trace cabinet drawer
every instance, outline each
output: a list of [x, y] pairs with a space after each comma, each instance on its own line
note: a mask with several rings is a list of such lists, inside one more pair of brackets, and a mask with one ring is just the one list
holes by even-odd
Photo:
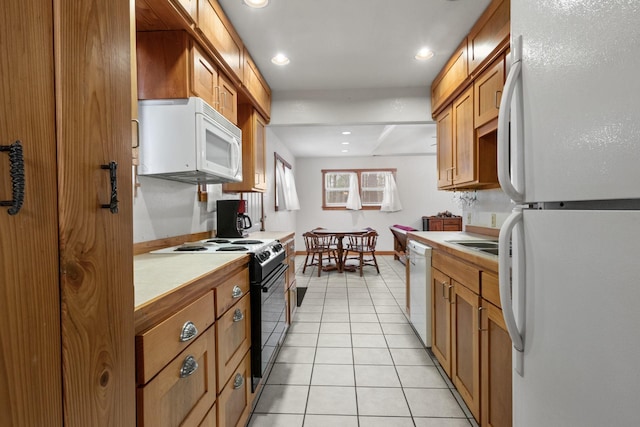
[[145, 384], [179, 353], [185, 349], [196, 337], [214, 323], [214, 301], [212, 292], [208, 292], [203, 296], [154, 327], [136, 336], [136, 371], [138, 384]]
[[479, 269], [453, 257], [446, 255], [439, 251], [434, 251], [432, 257], [432, 266], [445, 273], [453, 279], [465, 286], [477, 294], [480, 294], [480, 278]]
[[249, 271], [245, 268], [223, 283], [215, 288], [216, 312], [216, 318], [218, 318], [224, 314], [229, 308], [249, 292]]
[[499, 282], [498, 277], [492, 274], [485, 272], [481, 272], [481, 293], [482, 297], [501, 309], [499, 290]]
[[249, 415], [251, 404], [251, 385], [250, 362], [250, 353], [246, 353], [243, 359], [237, 368], [233, 371], [231, 376], [218, 398], [218, 427], [228, 427], [243, 426]]
[[245, 354], [250, 348], [251, 340], [250, 297], [246, 295], [222, 317], [216, 323], [216, 336], [218, 352], [217, 356], [218, 384], [218, 393], [220, 391], [242, 359]]
[[[216, 376], [215, 361], [215, 330], [212, 326], [190, 345], [171, 362], [151, 381], [146, 386], [138, 388], [138, 396], [137, 401], [138, 427], [147, 426], [151, 427], [178, 426], [198, 426], [214, 403], [216, 398], [215, 380]], [[198, 365], [192, 365], [190, 372], [187, 361], [195, 361]]]

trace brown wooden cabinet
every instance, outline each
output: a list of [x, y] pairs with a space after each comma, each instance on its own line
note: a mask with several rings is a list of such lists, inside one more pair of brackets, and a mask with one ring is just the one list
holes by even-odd
[[243, 65], [244, 69], [243, 74], [243, 84], [252, 103], [260, 112], [266, 120], [268, 122], [270, 118], [271, 104], [271, 90], [252, 59], [248, 51], [245, 48], [244, 55], [244, 61]]
[[[0, 27], [12, 30], [3, 32], [0, 54], [4, 60], [0, 68], [0, 146], [7, 147], [21, 140], [24, 166], [24, 200], [16, 215], [7, 215], [7, 207], [0, 208], [0, 308], [2, 360], [0, 364], [0, 417], [3, 425], [28, 426], [80, 426], [133, 425], [135, 421], [132, 261], [131, 150], [130, 35], [129, 2], [120, 0], [98, 3], [81, 0], [70, 5], [38, 0], [27, 2], [1, 2]], [[8, 151], [0, 153], [0, 200], [12, 200]], [[117, 162], [115, 173], [119, 185], [117, 213], [100, 207], [110, 201], [110, 172], [101, 165]]]
[[452, 312], [452, 380], [454, 384], [476, 420], [480, 420], [480, 342], [478, 312], [480, 301], [478, 294], [472, 291], [460, 283], [453, 281]]
[[229, 67], [239, 81], [243, 81], [243, 69], [242, 56], [244, 48], [242, 41], [231, 24], [226, 17], [218, 2], [214, 0], [198, 0], [198, 11], [197, 30], [204, 36], [203, 38], [213, 49], [217, 54]]
[[200, 46], [184, 31], [146, 31], [148, 32], [137, 32], [138, 99], [145, 99], [186, 98], [190, 96], [200, 97], [233, 123], [237, 125], [237, 91], [229, 79], [216, 67], [214, 62]]
[[251, 410], [253, 396], [251, 390], [251, 366], [250, 353], [247, 353], [242, 361], [231, 374], [228, 380], [218, 398], [218, 427], [242, 427], [245, 425]]
[[423, 227], [423, 231], [462, 231], [462, 217], [451, 217], [449, 218], [445, 217], [429, 216], [423, 216], [422, 219]]
[[505, 79], [505, 61], [503, 55], [474, 80], [474, 98], [475, 102], [474, 109], [474, 117], [475, 129], [491, 121], [497, 119], [498, 115], [500, 102]]
[[241, 104], [238, 111], [238, 119], [239, 125], [242, 131], [242, 169], [243, 181], [238, 183], [233, 183], [223, 184], [223, 191], [228, 192], [262, 192], [266, 191], [266, 122], [254, 107], [248, 104]]
[[483, 426], [503, 427], [512, 425], [511, 374], [511, 342], [503, 320], [499, 304], [498, 279], [494, 272], [487, 272], [455, 257], [435, 250], [432, 257], [432, 351], [464, 400], [475, 419]]
[[431, 104], [432, 112], [436, 113], [449, 102], [446, 102], [463, 86], [469, 75], [467, 56], [467, 39], [465, 38], [454, 52], [445, 66], [434, 80], [431, 87]]
[[510, 0], [493, 0], [478, 20], [470, 31], [467, 38], [468, 42], [468, 53], [469, 73], [472, 74], [483, 69], [485, 65], [489, 64], [509, 43], [510, 28]]
[[436, 117], [437, 131], [437, 167], [438, 173], [437, 184], [439, 189], [445, 189], [451, 186], [452, 182], [454, 146], [453, 137], [453, 118], [451, 104]]

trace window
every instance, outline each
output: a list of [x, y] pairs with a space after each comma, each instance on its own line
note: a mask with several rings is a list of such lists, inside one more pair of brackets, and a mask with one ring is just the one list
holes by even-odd
[[346, 209], [350, 188], [350, 181], [353, 175], [357, 180], [357, 190], [361, 200], [362, 209], [380, 209], [383, 198], [385, 179], [385, 173], [390, 172], [395, 175], [396, 169], [356, 169], [350, 170], [343, 169], [339, 170], [322, 170], [323, 178], [323, 209], [328, 210], [337, 209], [335, 210]]

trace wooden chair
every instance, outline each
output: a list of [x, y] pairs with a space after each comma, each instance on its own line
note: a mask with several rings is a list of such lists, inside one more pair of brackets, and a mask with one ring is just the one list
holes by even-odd
[[361, 235], [352, 235], [344, 236], [348, 239], [344, 247], [344, 252], [343, 265], [346, 265], [347, 259], [358, 260], [359, 264], [360, 276], [363, 276], [363, 267], [366, 265], [375, 266], [378, 274], [380, 273], [377, 261], [375, 256], [375, 252], [378, 234], [375, 230], [373, 230]]
[[320, 277], [323, 266], [323, 258], [326, 254], [327, 265], [333, 258], [337, 265], [336, 249], [332, 241], [331, 236], [324, 236], [318, 235], [312, 232], [307, 232], [303, 234], [306, 251], [306, 256], [303, 268], [303, 275], [306, 271], [306, 266], [317, 266], [318, 270], [318, 277]]

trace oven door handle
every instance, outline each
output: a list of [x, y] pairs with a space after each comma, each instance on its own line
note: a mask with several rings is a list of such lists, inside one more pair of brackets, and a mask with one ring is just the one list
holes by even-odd
[[273, 272], [268, 278], [262, 286], [262, 291], [266, 293], [269, 292], [270, 289], [280, 278], [289, 267], [287, 264], [280, 264]]

